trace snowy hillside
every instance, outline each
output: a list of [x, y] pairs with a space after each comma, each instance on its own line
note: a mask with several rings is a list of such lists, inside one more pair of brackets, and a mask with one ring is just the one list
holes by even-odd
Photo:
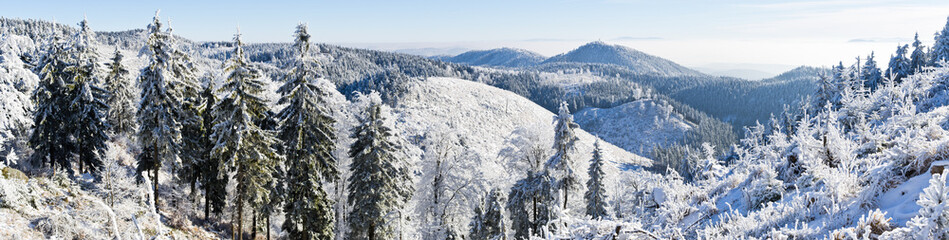
[[[507, 145], [513, 144], [521, 131], [532, 131], [539, 136], [540, 145], [553, 145], [553, 113], [522, 97], [507, 91], [479, 83], [459, 79], [445, 78], [430, 78], [412, 83], [408, 92], [394, 109], [398, 120], [396, 125], [408, 139], [425, 136], [428, 132], [455, 132], [465, 137], [465, 146], [479, 153], [481, 159], [502, 164], [510, 164], [520, 159], [507, 159], [503, 152]], [[610, 144], [600, 144], [611, 153], [609, 157], [619, 164], [629, 164], [647, 166], [651, 164], [651, 160], [630, 153]], [[578, 159], [589, 159], [595, 137], [581, 130], [576, 152]], [[505, 175], [494, 176], [500, 179], [514, 180]]]
[[649, 155], [654, 147], [668, 146], [683, 139], [688, 131], [692, 130], [692, 125], [681, 116], [673, 111], [671, 106], [658, 103], [656, 100], [646, 99], [632, 102], [611, 108], [602, 109], [596, 108], [588, 108], [580, 111], [575, 114], [576, 121], [582, 128], [599, 137], [622, 148], [627, 151], [641, 155]]
[[545, 60], [544, 56], [527, 50], [510, 48], [497, 48], [499, 49], [481, 50], [469, 51], [452, 57], [440, 58], [438, 59], [445, 61], [476, 66], [507, 67], [528, 67], [536, 65]]
[[617, 45], [613, 45], [598, 41], [589, 43], [569, 52], [551, 57], [544, 61], [543, 64], [567, 62], [586, 63], [594, 63], [613, 64], [624, 67], [641, 74], [653, 74], [661, 76], [704, 76], [705, 74], [699, 72], [685, 67], [671, 61], [655, 56], [644, 53], [628, 47]]

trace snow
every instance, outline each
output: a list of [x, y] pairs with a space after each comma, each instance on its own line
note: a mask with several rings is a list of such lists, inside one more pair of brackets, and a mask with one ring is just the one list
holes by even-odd
[[924, 189], [930, 185], [929, 181], [932, 177], [932, 174], [926, 173], [911, 178], [894, 188], [887, 191], [880, 196], [878, 200], [880, 204], [879, 208], [885, 212], [887, 217], [891, 217], [896, 224], [905, 225], [907, 221], [916, 216], [921, 207], [916, 203]]
[[647, 155], [656, 147], [668, 146], [682, 139], [693, 128], [680, 114], [674, 113], [671, 106], [661, 104], [651, 99], [644, 99], [627, 103], [611, 108], [602, 109], [598, 108], [587, 108], [576, 113], [574, 117], [576, 121], [582, 128], [597, 136], [630, 152], [641, 155]]

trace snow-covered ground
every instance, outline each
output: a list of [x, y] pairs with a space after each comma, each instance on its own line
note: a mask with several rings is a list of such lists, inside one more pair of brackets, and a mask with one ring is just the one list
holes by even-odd
[[615, 144], [627, 151], [641, 155], [648, 155], [656, 147], [668, 146], [682, 139], [693, 127], [678, 114], [673, 112], [672, 106], [659, 104], [653, 99], [643, 99], [606, 109], [592, 108], [584, 109], [574, 114], [576, 122], [584, 129], [611, 143]]

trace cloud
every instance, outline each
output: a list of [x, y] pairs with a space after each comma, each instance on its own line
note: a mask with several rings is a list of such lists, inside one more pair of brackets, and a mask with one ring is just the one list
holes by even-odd
[[849, 40], [846, 42], [853, 43], [907, 43], [912, 41], [913, 40], [909, 38], [897, 37], [890, 37], [886, 38], [858, 38]]
[[665, 38], [657, 37], [636, 37], [625, 36], [621, 37], [618, 37], [611, 40], [614, 41], [632, 41], [651, 40], [662, 40]]

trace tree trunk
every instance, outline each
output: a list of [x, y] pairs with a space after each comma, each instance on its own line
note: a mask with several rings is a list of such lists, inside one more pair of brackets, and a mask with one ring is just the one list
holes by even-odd
[[[242, 224], [243, 210], [243, 202], [242, 200], [238, 200], [238, 204], [237, 209], [238, 207], [237, 228], [234, 234], [237, 234], [237, 238], [238, 240], [242, 240], [242, 234], [243, 228]], [[240, 196], [240, 194], [237, 195]]]
[[371, 240], [375, 240], [375, 225], [374, 223], [370, 223], [368, 230], [368, 239]]
[[256, 240], [257, 238], [257, 226], [258, 228], [257, 222], [257, 218], [258, 218], [256, 209], [253, 209], [252, 212], [252, 223], [251, 228], [252, 226], [252, 231], [251, 238], [249, 239]]
[[271, 231], [270, 226], [271, 224], [270, 219], [271, 221], [270, 216], [267, 216], [266, 221], [266, 230], [267, 240], [270, 240], [271, 238]]
[[566, 210], [568, 205], [568, 191], [566, 187], [564, 187], [563, 192], [564, 198], [563, 209]]
[[158, 177], [159, 173], [159, 168], [160, 167], [156, 166], [153, 169], [153, 200], [155, 207], [156, 213], [160, 212], [159, 211], [159, 199], [158, 195], [159, 181]]
[[210, 211], [210, 184], [205, 184], [205, 201], [204, 218], [207, 223]]

